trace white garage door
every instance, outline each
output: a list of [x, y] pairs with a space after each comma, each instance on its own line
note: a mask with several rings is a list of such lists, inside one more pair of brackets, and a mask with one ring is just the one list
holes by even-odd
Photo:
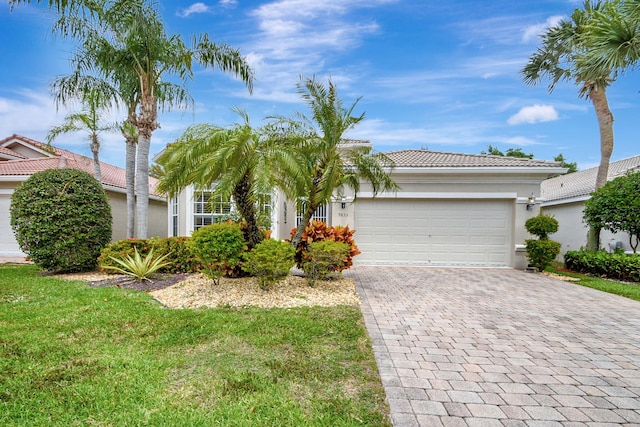
[[19, 246], [15, 239], [13, 231], [10, 225], [10, 216], [9, 212], [11, 195], [5, 194], [0, 194], [0, 256], [23, 256], [23, 254], [20, 250]]
[[355, 240], [362, 253], [354, 259], [356, 263], [362, 265], [403, 265], [450, 266], [472, 266], [495, 267], [509, 266], [513, 245], [511, 240], [512, 228], [512, 201], [493, 200], [489, 201], [477, 200], [371, 199], [360, 199], [355, 204]]

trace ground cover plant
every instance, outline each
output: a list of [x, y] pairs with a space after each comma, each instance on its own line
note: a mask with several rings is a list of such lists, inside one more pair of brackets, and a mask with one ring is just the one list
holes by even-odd
[[41, 275], [35, 266], [0, 265], [0, 426], [98, 425], [131, 426], [257, 426], [303, 425], [308, 426], [390, 426], [381, 385], [359, 309], [345, 306], [286, 309], [232, 309], [170, 310], [162, 306], [145, 293], [110, 287], [91, 288], [81, 281], [69, 282]]
[[627, 283], [604, 279], [599, 277], [583, 274], [568, 270], [559, 264], [555, 264], [552, 266], [547, 268], [547, 271], [556, 274], [571, 277], [578, 280], [572, 280], [573, 283], [599, 290], [605, 292], [623, 296], [640, 302], [640, 287], [636, 284]]

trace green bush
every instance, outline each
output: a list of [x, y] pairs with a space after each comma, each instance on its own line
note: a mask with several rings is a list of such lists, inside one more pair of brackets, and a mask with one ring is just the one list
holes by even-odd
[[544, 240], [548, 239], [548, 235], [554, 233], [558, 231], [558, 221], [554, 217], [545, 215], [541, 213], [534, 217], [528, 219], [525, 224], [525, 227], [529, 233], [538, 237], [539, 239]]
[[604, 251], [595, 251], [578, 250], [565, 252], [564, 258], [566, 267], [573, 271], [619, 280], [636, 282], [640, 281], [640, 254], [627, 254], [618, 251], [613, 253], [608, 253]]
[[156, 237], [148, 239], [126, 239], [117, 241], [108, 245], [103, 249], [99, 258], [98, 262], [105, 272], [113, 272], [109, 267], [114, 267], [119, 265], [111, 258], [122, 259], [126, 259], [127, 256], [133, 257], [136, 249], [144, 258], [152, 249], [157, 256], [166, 256], [165, 260], [167, 264], [160, 269], [159, 272], [166, 273], [191, 273], [200, 271], [201, 266], [197, 258], [191, 251], [188, 246], [189, 237], [173, 237], [163, 238]]
[[112, 232], [112, 218], [111, 209], [104, 190], [99, 182], [86, 172], [74, 169], [65, 168], [45, 170], [34, 174], [18, 187], [13, 193], [10, 210], [11, 224], [20, 247], [37, 266], [46, 270], [60, 272], [86, 271], [95, 268], [101, 251], [110, 241]]
[[169, 273], [193, 273], [201, 270], [201, 265], [197, 258], [190, 249], [188, 245], [189, 237], [180, 236], [178, 237], [171, 237], [163, 238], [155, 237], [148, 239], [148, 245], [157, 255], [167, 255], [165, 260], [168, 264], [160, 270], [160, 272]]
[[257, 276], [262, 289], [268, 290], [270, 286], [287, 276], [290, 270], [295, 264], [294, 258], [295, 254], [295, 250], [289, 243], [272, 239], [267, 239], [260, 243], [250, 252], [244, 254], [243, 270], [250, 274]]
[[[296, 249], [295, 261], [297, 266], [301, 268], [305, 258], [308, 245], [313, 242], [330, 241], [345, 243], [349, 246], [349, 251], [343, 260], [343, 262], [339, 268], [339, 272], [350, 268], [353, 264], [353, 257], [361, 253], [357, 246], [353, 236], [356, 230], [352, 230], [347, 226], [327, 226], [327, 224], [321, 221], [313, 220], [310, 225], [306, 226], [301, 239]], [[291, 238], [295, 235], [297, 228], [291, 229]]]
[[560, 252], [561, 248], [561, 243], [551, 240], [539, 239], [531, 239], [526, 241], [527, 254], [530, 265], [534, 267], [540, 271], [544, 271], [546, 267], [550, 265]]
[[349, 256], [350, 248], [348, 243], [327, 240], [309, 243], [305, 252], [301, 265], [310, 286], [314, 286], [317, 280], [321, 280], [327, 278], [330, 274], [342, 271], [345, 257]]
[[203, 267], [203, 272], [213, 279], [215, 285], [219, 284], [219, 280], [222, 275], [233, 275], [240, 266], [242, 254], [247, 248], [247, 243], [244, 238], [243, 233], [239, 225], [230, 223], [218, 223], [203, 227], [194, 232], [188, 244], [189, 249], [196, 255]]

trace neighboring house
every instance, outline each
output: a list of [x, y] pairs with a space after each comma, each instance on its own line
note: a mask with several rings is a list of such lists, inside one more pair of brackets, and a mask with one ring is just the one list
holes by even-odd
[[[355, 230], [355, 240], [362, 253], [354, 259], [357, 265], [390, 265], [508, 267], [525, 268], [527, 263], [524, 247], [528, 235], [524, 226], [525, 221], [539, 212], [539, 201], [531, 201], [529, 197], [539, 198], [541, 181], [567, 171], [557, 162], [494, 156], [444, 153], [421, 150], [404, 150], [386, 153], [396, 163], [391, 177], [402, 187], [395, 193], [381, 194], [374, 198], [369, 184], [363, 183], [355, 201], [353, 194], [337, 195], [334, 202], [316, 212], [316, 216], [331, 225], [346, 225]], [[171, 235], [188, 235], [201, 225], [215, 221], [216, 216], [223, 218], [233, 209], [229, 201], [219, 200], [213, 212], [204, 201], [210, 193], [200, 193], [188, 188], [170, 202], [169, 229]], [[286, 200], [279, 194], [272, 198], [271, 208], [273, 237], [282, 239], [289, 238], [291, 229], [298, 225], [296, 203]]]
[[[53, 168], [74, 168], [86, 171], [93, 175], [93, 159], [18, 135], [13, 135], [0, 141], [0, 256], [23, 256], [10, 225], [10, 202], [14, 189], [33, 174], [40, 171]], [[111, 206], [113, 218], [113, 228], [112, 241], [126, 238], [127, 220], [125, 170], [115, 166], [101, 162], [102, 182]], [[157, 180], [150, 178], [149, 225], [149, 236], [166, 236], [167, 203], [164, 197], [155, 191]]]
[[[587, 242], [588, 225], [583, 221], [584, 202], [590, 198], [595, 186], [596, 175], [598, 167], [556, 177], [543, 181], [541, 187], [543, 200], [542, 209], [545, 214], [554, 216], [558, 220], [559, 226], [559, 231], [550, 237], [562, 244], [560, 259], [567, 250], [577, 250], [586, 246]], [[640, 171], [640, 155], [610, 163], [608, 174], [608, 180], [633, 172]], [[618, 245], [625, 251], [631, 250], [628, 233], [612, 233], [606, 230], [602, 230], [600, 236], [601, 247], [610, 251], [610, 244], [614, 246]]]

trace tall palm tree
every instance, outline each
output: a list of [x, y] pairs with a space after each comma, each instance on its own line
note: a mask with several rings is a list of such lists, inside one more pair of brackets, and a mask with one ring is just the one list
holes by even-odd
[[595, 13], [592, 21], [581, 34], [582, 42], [587, 48], [578, 58], [579, 65], [586, 70], [586, 74], [591, 78], [602, 69], [610, 69], [617, 73], [621, 73], [628, 69], [637, 67], [640, 60], [640, 0], [616, 0], [607, 3], [602, 10]]
[[[526, 84], [536, 84], [543, 78], [550, 78], [548, 89], [551, 93], [560, 81], [567, 80], [572, 81], [579, 86], [579, 96], [589, 99], [594, 107], [599, 125], [601, 157], [594, 189], [602, 187], [607, 180], [610, 159], [613, 151], [614, 141], [613, 126], [614, 118], [608, 104], [606, 89], [613, 82], [612, 69], [604, 66], [590, 69], [585, 68], [580, 59], [588, 47], [585, 43], [584, 36], [585, 29], [594, 22], [595, 16], [599, 13], [606, 13], [607, 9], [605, 3], [600, 1], [593, 2], [586, 0], [583, 9], [575, 9], [570, 19], [563, 20], [555, 26], [548, 29], [542, 36], [542, 45], [531, 57], [521, 72]], [[597, 250], [599, 243], [599, 230], [590, 228], [587, 244], [588, 249]]]
[[374, 196], [383, 191], [396, 191], [399, 187], [389, 176], [390, 168], [394, 165], [388, 157], [380, 153], [371, 153], [371, 148], [367, 146], [358, 146], [345, 149], [342, 145], [344, 133], [353, 128], [364, 119], [364, 114], [354, 116], [354, 111], [359, 99], [346, 109], [338, 95], [336, 87], [330, 79], [327, 86], [313, 78], [302, 78], [296, 89], [310, 109], [310, 117], [300, 113], [292, 118], [278, 118], [274, 126], [277, 132], [282, 132], [281, 138], [292, 142], [297, 145], [301, 159], [297, 171], [291, 178], [282, 182], [282, 189], [287, 196], [295, 200], [304, 199], [302, 221], [292, 239], [292, 244], [295, 248], [300, 241], [304, 229], [319, 206], [330, 202], [336, 190], [344, 186], [352, 188], [357, 196], [362, 179], [371, 183]]
[[120, 128], [116, 123], [104, 123], [102, 113], [106, 111], [109, 103], [102, 99], [102, 94], [97, 91], [90, 91], [82, 94], [82, 100], [83, 107], [81, 111], [69, 114], [65, 118], [62, 124], [51, 128], [48, 133], [46, 138], [48, 145], [56, 138], [62, 134], [77, 132], [85, 132], [90, 142], [90, 148], [93, 156], [94, 176], [98, 182], [102, 182], [99, 156], [100, 146], [100, 133], [105, 132], [112, 132]]
[[[226, 44], [216, 44], [205, 34], [193, 37], [192, 46], [187, 46], [179, 35], [168, 35], [155, 5], [144, 0], [115, 0], [108, 2], [49, 0], [49, 6], [59, 12], [59, 18], [53, 29], [65, 36], [75, 37], [81, 44], [72, 61], [80, 74], [96, 74], [116, 83], [120, 89], [125, 88], [128, 112], [127, 121], [136, 128], [138, 137], [135, 174], [136, 206], [136, 237], [147, 238], [148, 227], [149, 171], [149, 154], [152, 134], [159, 126], [157, 121], [159, 106], [168, 108], [190, 104], [190, 97], [186, 88], [187, 81], [193, 78], [193, 63], [235, 75], [252, 91], [253, 73], [247, 62], [237, 50]], [[177, 77], [180, 86], [165, 83], [167, 77]], [[10, 0], [11, 5], [30, 2], [28, 0]]]
[[202, 189], [214, 188], [214, 196], [232, 197], [240, 215], [247, 222], [250, 246], [255, 246], [264, 239], [259, 226], [259, 214], [258, 205], [263, 196], [271, 193], [274, 187], [281, 185], [280, 177], [286, 175], [285, 171], [296, 169], [299, 160], [296, 156], [296, 152], [286, 145], [284, 141], [268, 138], [263, 130], [252, 128], [247, 113], [239, 109], [234, 109], [244, 121], [231, 127], [222, 127], [205, 124], [190, 127], [176, 142], [169, 145], [157, 160], [160, 172], [159, 190], [173, 196], [189, 185]]

